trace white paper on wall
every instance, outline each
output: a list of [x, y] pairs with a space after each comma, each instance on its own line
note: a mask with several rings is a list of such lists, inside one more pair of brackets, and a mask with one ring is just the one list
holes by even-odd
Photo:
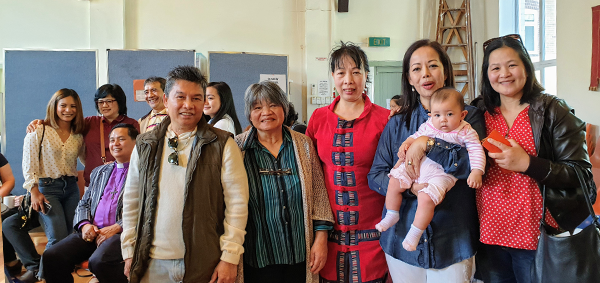
[[275, 83], [287, 94], [287, 86], [286, 75], [284, 74], [260, 74], [259, 82], [266, 81], [271, 81]]

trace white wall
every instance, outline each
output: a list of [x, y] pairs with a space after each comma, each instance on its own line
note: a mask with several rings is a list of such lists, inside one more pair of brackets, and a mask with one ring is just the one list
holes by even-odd
[[558, 96], [566, 100], [568, 104], [576, 110], [576, 115], [585, 121], [596, 125], [600, 125], [600, 116], [598, 113], [598, 106], [600, 106], [600, 92], [588, 90], [590, 84], [591, 70], [592, 22], [592, 16], [591, 7], [600, 5], [600, 0], [580, 0], [576, 1], [557, 1], [557, 78]]
[[199, 1], [185, 0], [168, 1], [156, 0], [134, 0], [127, 2], [125, 8], [126, 30], [125, 34], [126, 48], [136, 49], [193, 49], [207, 56], [209, 51], [223, 51], [280, 54], [288, 55], [289, 71], [289, 78], [292, 82], [290, 90], [290, 99], [301, 113], [303, 102], [302, 89], [303, 81], [303, 52], [302, 48], [304, 37], [304, 0], [288, 1], [272, 0], [250, 1], [221, 1], [203, 0]]
[[[371, 61], [401, 61], [404, 52], [412, 42], [420, 38], [421, 29], [419, 20], [420, 16], [419, 5], [421, 1], [407, 0], [398, 0], [394, 1], [384, 0], [351, 0], [349, 3], [349, 13], [335, 13], [333, 20], [333, 32], [332, 37], [334, 44], [338, 44], [340, 40], [361, 43], [361, 46]], [[368, 47], [368, 37], [390, 37], [390, 47]]]
[[[215, 1], [211, 0], [94, 0], [88, 1], [66, 0], [0, 0], [0, 48], [87, 49], [99, 49], [99, 84], [106, 83], [106, 48], [146, 49], [193, 49], [206, 55], [210, 51], [239, 51], [260, 53], [285, 54], [289, 56], [289, 72], [291, 100], [299, 111], [304, 121], [317, 106], [307, 105], [306, 85], [331, 78], [327, 62], [317, 61], [315, 57], [327, 57], [332, 47], [341, 40], [360, 43], [370, 59], [378, 61], [401, 60], [404, 52], [413, 41], [426, 37], [434, 38], [438, 0], [350, 0], [348, 13], [337, 13], [337, 0], [256, 0], [252, 1], [230, 0]], [[474, 41], [482, 42], [493, 31], [497, 32], [497, 0], [472, 1]], [[366, 46], [370, 36], [391, 37], [391, 46], [378, 48]]]
[[[50, 1], [34, 0], [0, 0], [0, 48], [24, 48], [81, 49], [89, 47], [89, 2], [69, 0], [54, 0]], [[0, 64], [4, 64], [1, 58]]]

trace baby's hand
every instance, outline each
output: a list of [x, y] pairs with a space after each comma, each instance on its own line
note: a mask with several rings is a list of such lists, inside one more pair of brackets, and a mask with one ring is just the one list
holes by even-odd
[[[404, 162], [404, 161], [406, 157], [406, 153], [411, 143], [410, 142], [406, 142], [406, 141], [400, 146], [397, 156], [398, 155], [399, 160], [397, 161], [400, 162]], [[395, 167], [396, 167], [399, 165], [397, 164]], [[407, 140], [408, 141], [408, 138]]]
[[395, 169], [399, 167], [403, 162], [404, 164], [404, 160], [403, 159], [399, 159], [396, 164], [395, 164], [393, 168]]
[[477, 189], [481, 188], [482, 184], [482, 179], [483, 171], [482, 171], [478, 169], [473, 169], [475, 170], [472, 170], [467, 180], [468, 185], [472, 188]]

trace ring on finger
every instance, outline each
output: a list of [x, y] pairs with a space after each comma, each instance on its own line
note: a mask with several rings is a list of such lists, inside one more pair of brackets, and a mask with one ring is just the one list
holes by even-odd
[[412, 166], [412, 161], [408, 161], [407, 165]]

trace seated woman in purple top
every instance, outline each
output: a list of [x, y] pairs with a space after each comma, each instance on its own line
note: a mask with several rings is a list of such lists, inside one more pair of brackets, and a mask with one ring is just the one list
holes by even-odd
[[109, 137], [109, 146], [110, 152], [116, 161], [96, 168], [91, 172], [90, 185], [77, 207], [73, 225], [77, 231], [45, 251], [42, 258], [42, 263], [44, 277], [47, 283], [60, 282], [58, 283], [75, 282], [71, 274], [75, 265], [89, 259], [89, 269], [97, 277], [100, 282], [123, 283], [129, 282], [123, 273], [124, 265], [121, 253], [120, 233], [122, 232], [122, 189], [125, 183], [131, 154], [134, 148], [138, 131], [133, 125], [121, 123], [115, 126], [112, 130]]

